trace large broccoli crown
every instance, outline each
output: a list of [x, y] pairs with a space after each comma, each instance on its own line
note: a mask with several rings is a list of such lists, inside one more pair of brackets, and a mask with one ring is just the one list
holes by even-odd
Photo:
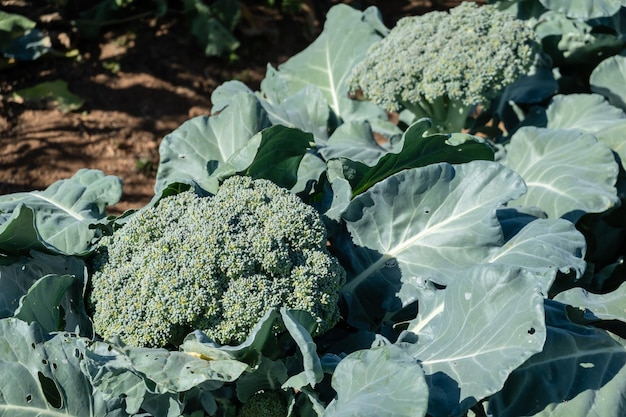
[[480, 6], [471, 2], [465, 2], [447, 12], [434, 11], [423, 15], [402, 18], [386, 37], [370, 48], [364, 61], [355, 67], [350, 82], [352, 91], [361, 90], [364, 96], [391, 111], [396, 111], [411, 104], [426, 102], [431, 103], [442, 97], [458, 101], [467, 106], [486, 103], [497, 95], [503, 88], [517, 80], [528, 72], [532, 66], [538, 45], [534, 32], [526, 24], [509, 13], [500, 11], [493, 5]]
[[326, 230], [318, 213], [290, 192], [268, 181], [236, 176], [226, 180], [213, 197], [202, 198], [190, 191], [160, 200], [158, 205], [138, 212], [120, 229], [111, 236], [102, 239], [93, 262], [92, 290], [89, 298], [93, 311], [94, 327], [101, 336], [108, 338], [118, 335], [126, 343], [137, 346], [155, 347], [178, 342], [191, 329], [200, 329], [220, 343], [237, 343], [243, 341], [257, 322], [269, 308], [283, 307], [305, 310], [320, 322], [316, 335], [325, 332], [337, 323], [339, 316], [337, 304], [340, 289], [345, 281], [345, 271], [326, 249]]

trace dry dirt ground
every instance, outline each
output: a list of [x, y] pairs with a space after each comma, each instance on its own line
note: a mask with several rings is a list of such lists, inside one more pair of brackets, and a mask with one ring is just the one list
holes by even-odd
[[[111, 214], [145, 205], [153, 195], [154, 176], [158, 162], [158, 147], [162, 138], [191, 117], [210, 113], [210, 96], [214, 88], [226, 80], [237, 79], [257, 90], [268, 63], [276, 66], [307, 46], [320, 32], [327, 9], [340, 1], [326, 0], [311, 0], [300, 13], [284, 15], [271, 8], [256, 7], [253, 11], [255, 30], [248, 30], [252, 22], [244, 22], [236, 34], [241, 43], [236, 59], [208, 58], [194, 42], [181, 17], [174, 14], [159, 19], [149, 18], [123, 25], [107, 27], [99, 39], [86, 41], [69, 31], [63, 21], [43, 22], [59, 46], [79, 51], [73, 58], [47, 56], [0, 72], [0, 194], [43, 189], [56, 180], [68, 178], [81, 168], [94, 168], [122, 178], [124, 194], [121, 202], [111, 208]], [[80, 110], [63, 113], [49, 102], [16, 102], [12, 92], [41, 82], [54, 80], [66, 80], [70, 91], [85, 100]], [[459, 1], [447, 1], [372, 0], [345, 2], [379, 7], [387, 26], [391, 27], [399, 17], [454, 6]], [[1, 10], [25, 15], [37, 22], [50, 16], [52, 2], [0, 1]]]

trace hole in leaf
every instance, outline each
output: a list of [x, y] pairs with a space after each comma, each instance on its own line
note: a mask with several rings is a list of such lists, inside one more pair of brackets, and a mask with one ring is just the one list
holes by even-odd
[[535, 334], [535, 329], [533, 328], [531, 328], [528, 330], [528, 334], [531, 335]]
[[33, 342], [32, 344], [31, 342], [31, 346], [34, 350], [36, 348], [36, 344]]
[[33, 397], [31, 396], [33, 395], [29, 394], [26, 396], [26, 400], [28, 403], [32, 402]]
[[79, 349], [75, 349], [74, 351], [74, 355], [76, 358], [80, 358], [80, 353]]
[[55, 371], [57, 368], [57, 364], [56, 363], [52, 363], [52, 366]]
[[54, 408], [60, 409], [62, 405], [62, 400], [61, 395], [58, 388], [56, 384], [52, 379], [47, 377], [40, 372], [38, 372], [38, 376], [43, 393], [48, 403]]
[[430, 214], [431, 210], [429, 207], [424, 207], [424, 211], [423, 209], [424, 214], [428, 214], [426, 215]]

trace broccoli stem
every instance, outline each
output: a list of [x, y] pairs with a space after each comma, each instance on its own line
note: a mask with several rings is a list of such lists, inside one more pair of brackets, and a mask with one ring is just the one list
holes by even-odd
[[415, 116], [414, 121], [424, 118], [429, 118], [432, 122], [432, 127], [426, 132], [431, 133], [457, 133], [462, 131], [465, 127], [466, 121], [473, 106], [467, 105], [460, 100], [455, 100], [445, 96], [439, 96], [434, 101], [430, 102], [424, 99], [415, 103], [401, 102], [402, 106], [411, 111]]

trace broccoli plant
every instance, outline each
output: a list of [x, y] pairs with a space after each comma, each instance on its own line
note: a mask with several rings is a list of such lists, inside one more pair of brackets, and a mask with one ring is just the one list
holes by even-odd
[[103, 238], [93, 262], [94, 270], [90, 300], [95, 330], [106, 339], [119, 335], [124, 342], [136, 346], [156, 347], [179, 342], [192, 329], [201, 329], [219, 343], [237, 343], [245, 339], [251, 329], [268, 309], [281, 306], [307, 311], [319, 322], [317, 333], [321, 334], [335, 325], [339, 319], [338, 303], [339, 291], [345, 280], [345, 271], [326, 249], [326, 230], [318, 213], [296, 196], [268, 181], [235, 176], [225, 181], [215, 196], [206, 198], [189, 191], [161, 200], [158, 205], [139, 212], [111, 236]]
[[522, 21], [515, 18], [512, 14], [498, 10], [495, 6], [482, 6], [469, 2], [465, 2], [447, 12], [431, 12], [421, 16], [413, 16], [400, 19], [388, 36], [371, 46], [365, 59], [353, 69], [350, 82], [352, 93], [361, 92], [365, 98], [379, 104], [389, 111], [410, 110], [416, 118], [429, 117], [433, 122], [433, 129], [442, 132], [457, 132], [463, 129], [468, 115], [479, 105], [485, 106], [508, 86], [529, 72], [535, 59], [537, 44], [534, 32]]

